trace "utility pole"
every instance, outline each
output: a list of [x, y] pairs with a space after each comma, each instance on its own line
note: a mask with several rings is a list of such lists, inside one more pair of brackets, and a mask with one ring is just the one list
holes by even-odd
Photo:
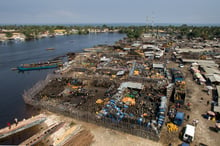
[[148, 25], [149, 17], [147, 15], [146, 20], [146, 34], [148, 31]]

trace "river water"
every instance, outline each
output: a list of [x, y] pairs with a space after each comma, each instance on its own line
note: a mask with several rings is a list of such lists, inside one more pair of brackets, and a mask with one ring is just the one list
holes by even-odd
[[[47, 74], [52, 72], [54, 70], [46, 70], [32, 71], [21, 73], [16, 71], [12, 71], [11, 68], [17, 67], [19, 65], [25, 63], [33, 63], [43, 61], [54, 58], [58, 56], [64, 55], [69, 52], [82, 52], [84, 48], [89, 48], [101, 44], [107, 44], [111, 45], [126, 36], [124, 34], [114, 33], [93, 33], [86, 35], [80, 35], [60, 36], [52, 38], [47, 38], [25, 42], [11, 43], [1, 43], [0, 46], [0, 127], [5, 127], [7, 122], [12, 122], [15, 117], [21, 120], [28, 117], [32, 114], [32, 108], [26, 105], [25, 104], [22, 98], [23, 91], [32, 87], [36, 82], [45, 78]], [[55, 50], [46, 51], [46, 48], [55, 48]]]

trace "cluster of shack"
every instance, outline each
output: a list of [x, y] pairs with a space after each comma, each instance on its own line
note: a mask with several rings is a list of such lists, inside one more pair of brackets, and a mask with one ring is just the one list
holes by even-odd
[[[90, 122], [99, 124], [103, 126], [112, 128], [120, 130], [140, 136], [149, 138], [153, 140], [159, 140], [161, 129], [166, 122], [171, 120], [177, 125], [182, 125], [174, 118], [180, 114], [177, 110], [179, 105], [184, 105], [186, 96], [186, 85], [183, 73], [181, 72], [180, 68], [167, 68], [167, 64], [171, 56], [173, 60], [182, 64], [189, 62], [190, 59], [183, 59], [184, 57], [179, 55], [177, 51], [182, 49], [177, 47], [178, 41], [175, 44], [165, 39], [159, 39], [157, 42], [145, 39], [137, 41], [132, 41], [128, 39], [121, 40], [112, 46], [98, 46], [94, 48], [89, 48], [85, 50], [86, 52], [76, 54], [59, 70], [53, 75], [48, 76], [45, 80], [38, 83], [31, 89], [24, 93], [23, 97], [26, 103], [39, 107], [42, 107], [53, 111], [57, 111], [76, 118]], [[204, 62], [199, 62], [194, 59], [191, 63], [193, 63], [191, 69], [192, 73], [195, 74], [195, 81], [202, 83], [209, 79], [210, 83], [216, 84], [217, 90], [216, 94], [220, 93], [220, 87], [218, 83], [220, 82], [219, 71], [212, 74], [208, 73], [214, 71], [208, 67], [217, 67], [213, 64], [207, 64]], [[213, 105], [215, 111], [220, 110], [217, 98]], [[205, 75], [198, 75], [198, 73], [206, 73]], [[200, 68], [206, 71], [199, 72]], [[213, 86], [209, 84], [210, 91]], [[184, 115], [179, 120], [184, 120]], [[174, 110], [172, 105], [174, 105]]]

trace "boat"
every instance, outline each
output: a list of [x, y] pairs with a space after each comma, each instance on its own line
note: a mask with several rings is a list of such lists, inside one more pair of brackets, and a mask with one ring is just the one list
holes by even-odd
[[53, 133], [60, 129], [64, 124], [64, 122], [60, 122], [62, 123], [55, 123], [51, 125], [46, 129], [40, 132], [39, 132], [26, 140], [19, 144], [19, 145], [23, 146], [23, 145], [27, 146], [30, 145], [34, 145], [38, 143], [44, 139], [49, 136]]
[[26, 64], [22, 64], [16, 68], [20, 71], [25, 71], [36, 70], [47, 69], [56, 68], [62, 66], [62, 62], [60, 61], [47, 61], [49, 62], [38, 63]]
[[46, 50], [55, 50], [55, 48], [46, 48]]
[[96, 47], [98, 48], [84, 48], [83, 51], [86, 52], [100, 52], [104, 50], [104, 48], [100, 47]]
[[42, 123], [47, 119], [45, 115], [44, 114], [40, 114], [38, 115], [33, 117], [26, 120], [25, 119], [21, 121], [19, 121], [16, 125], [15, 123], [10, 126], [10, 127], [11, 128], [7, 127], [0, 129], [0, 139], [2, 139], [14, 134], [15, 134], [31, 127], [38, 125]]

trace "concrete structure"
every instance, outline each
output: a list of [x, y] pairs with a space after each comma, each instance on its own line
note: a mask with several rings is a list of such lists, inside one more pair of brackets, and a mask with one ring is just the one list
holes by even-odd
[[129, 88], [142, 90], [144, 87], [144, 85], [140, 83], [130, 82], [123, 82], [118, 89], [118, 90], [122, 90], [126, 88]]
[[210, 64], [214, 64], [216, 63], [212, 60], [204, 60], [190, 59], [181, 59], [183, 63], [196, 63], [194, 62], [199, 63], [203, 63]]

